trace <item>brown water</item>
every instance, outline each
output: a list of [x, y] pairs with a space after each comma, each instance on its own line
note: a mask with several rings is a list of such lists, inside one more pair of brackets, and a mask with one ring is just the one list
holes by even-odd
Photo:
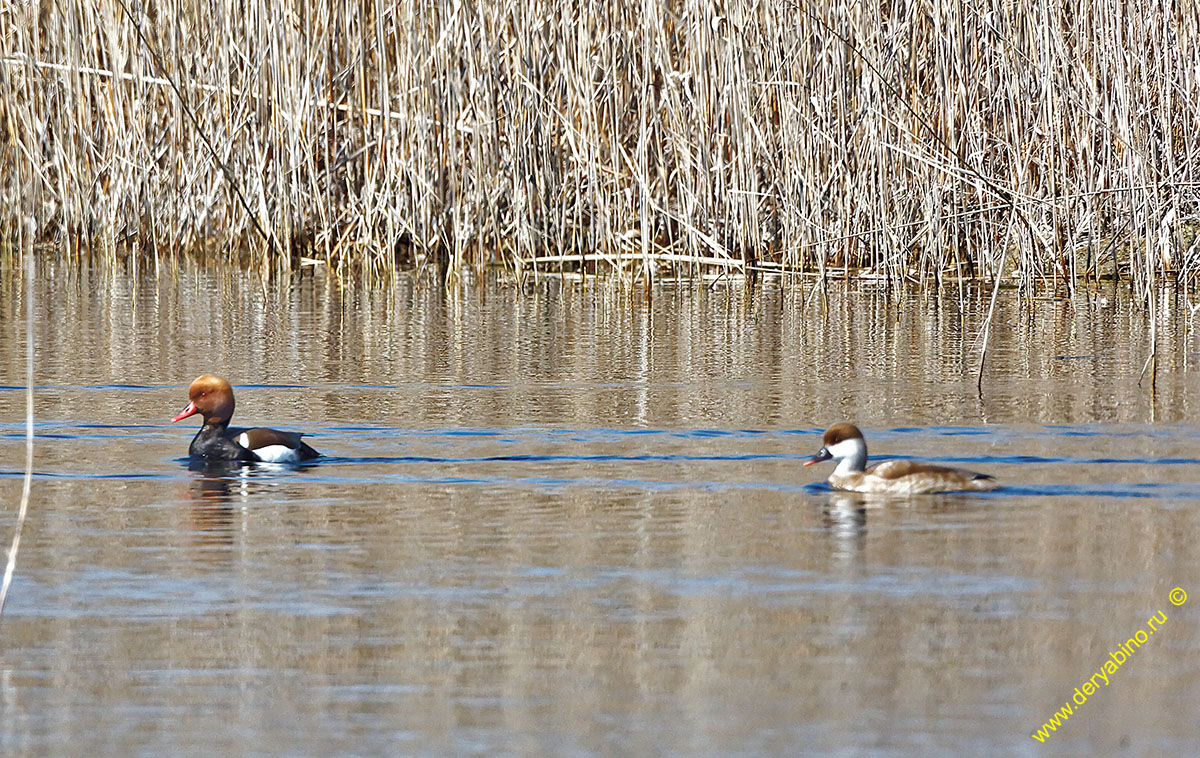
[[[0, 623], [0, 752], [7, 755], [835, 755], [1192, 754], [1200, 737], [1200, 440], [1196, 329], [1184, 299], [1162, 299], [1157, 384], [1137, 383], [1149, 346], [1147, 320], [1119, 296], [1024, 303], [1002, 293], [982, 395], [972, 374], [986, 294], [891, 297], [871, 288], [832, 289], [827, 299], [774, 285], [659, 288], [649, 298], [608, 284], [467, 282], [447, 289], [408, 279], [370, 288], [308, 272], [276, 285], [182, 265], [143, 270], [42, 263], [36, 287], [37, 433], [33, 499], [9, 604]], [[995, 474], [1009, 486], [993, 494], [863, 502], [821, 485], [831, 466], [801, 467], [827, 425], [845, 418], [865, 428], [873, 453], [961, 465]], [[302, 430], [327, 457], [310, 467], [189, 468], [185, 452], [196, 421], [170, 425], [194, 376], [220, 372], [238, 386], [238, 421]], [[19, 271], [0, 270], [0, 483], [2, 540], [11, 533], [23, 466], [24, 299]], [[1167, 617], [1097, 690], [1043, 744], [1030, 736], [1159, 611]], [[1182, 607], [1167, 601], [1174, 586], [1194, 593]]]

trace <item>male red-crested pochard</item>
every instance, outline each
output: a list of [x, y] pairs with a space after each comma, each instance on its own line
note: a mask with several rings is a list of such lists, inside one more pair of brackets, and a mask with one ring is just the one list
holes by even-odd
[[857, 492], [902, 495], [963, 491], [986, 491], [998, 488], [999, 482], [992, 476], [967, 470], [939, 466], [907, 460], [888, 460], [867, 468], [867, 446], [860, 430], [849, 423], [839, 423], [828, 429], [824, 435], [822, 448], [805, 466], [831, 459], [837, 460], [837, 465], [827, 482], [836, 489]]
[[232, 387], [225, 379], [210, 375], [203, 375], [194, 380], [189, 387], [189, 404], [172, 419], [172, 423], [199, 413], [204, 423], [190, 444], [189, 451], [191, 456], [214, 460], [262, 462], [299, 462], [318, 457], [320, 453], [303, 442], [299, 433], [284, 432], [267, 428], [232, 428], [228, 427], [235, 405]]

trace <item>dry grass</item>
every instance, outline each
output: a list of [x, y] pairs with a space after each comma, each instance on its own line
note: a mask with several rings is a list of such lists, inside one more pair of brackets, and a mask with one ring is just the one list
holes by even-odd
[[718, 2], [548, 3], [532, 0], [307, 3], [63, 0], [0, 5], [0, 224], [11, 241], [23, 219], [33, 218], [39, 238], [103, 249], [129, 240], [152, 252], [205, 249], [288, 262], [305, 256], [387, 270], [424, 258], [449, 268], [500, 263], [519, 271], [616, 271], [631, 278], [713, 271], [781, 270], [841, 276], [867, 271], [895, 282], [963, 276], [1011, 277], [1023, 287], [1075, 287], [1094, 278], [1121, 276], [1145, 294], [1154, 279], [1196, 276], [1199, 260], [1200, 5], [1162, 0], [940, 3], [883, 0], [865, 3]]

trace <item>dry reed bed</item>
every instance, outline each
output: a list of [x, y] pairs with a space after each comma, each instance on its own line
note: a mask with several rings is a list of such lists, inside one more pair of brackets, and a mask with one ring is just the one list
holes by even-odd
[[1194, 278], [1199, 260], [1200, 11], [1196, 2], [1068, 0], [1035, 5], [1013, 2], [731, 2], [549, 3], [532, 0], [295, 3], [63, 0], [0, 5], [0, 223], [8, 239], [30, 227], [38, 238], [102, 248], [130, 240], [149, 250], [236, 250], [288, 261], [301, 255], [388, 269], [419, 255], [455, 268], [500, 262], [520, 270], [617, 270], [629, 277], [761, 269], [845, 274], [865, 270], [893, 281], [963, 275], [1069, 286], [1118, 272], [1143, 293], [1159, 277]]

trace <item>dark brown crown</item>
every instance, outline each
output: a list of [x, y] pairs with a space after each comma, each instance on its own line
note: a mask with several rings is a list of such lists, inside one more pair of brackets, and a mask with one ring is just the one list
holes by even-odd
[[858, 428], [851, 424], [843, 422], [830, 427], [824, 434], [823, 443], [826, 447], [839, 443], [846, 440], [855, 438], [862, 439], [863, 436]]

